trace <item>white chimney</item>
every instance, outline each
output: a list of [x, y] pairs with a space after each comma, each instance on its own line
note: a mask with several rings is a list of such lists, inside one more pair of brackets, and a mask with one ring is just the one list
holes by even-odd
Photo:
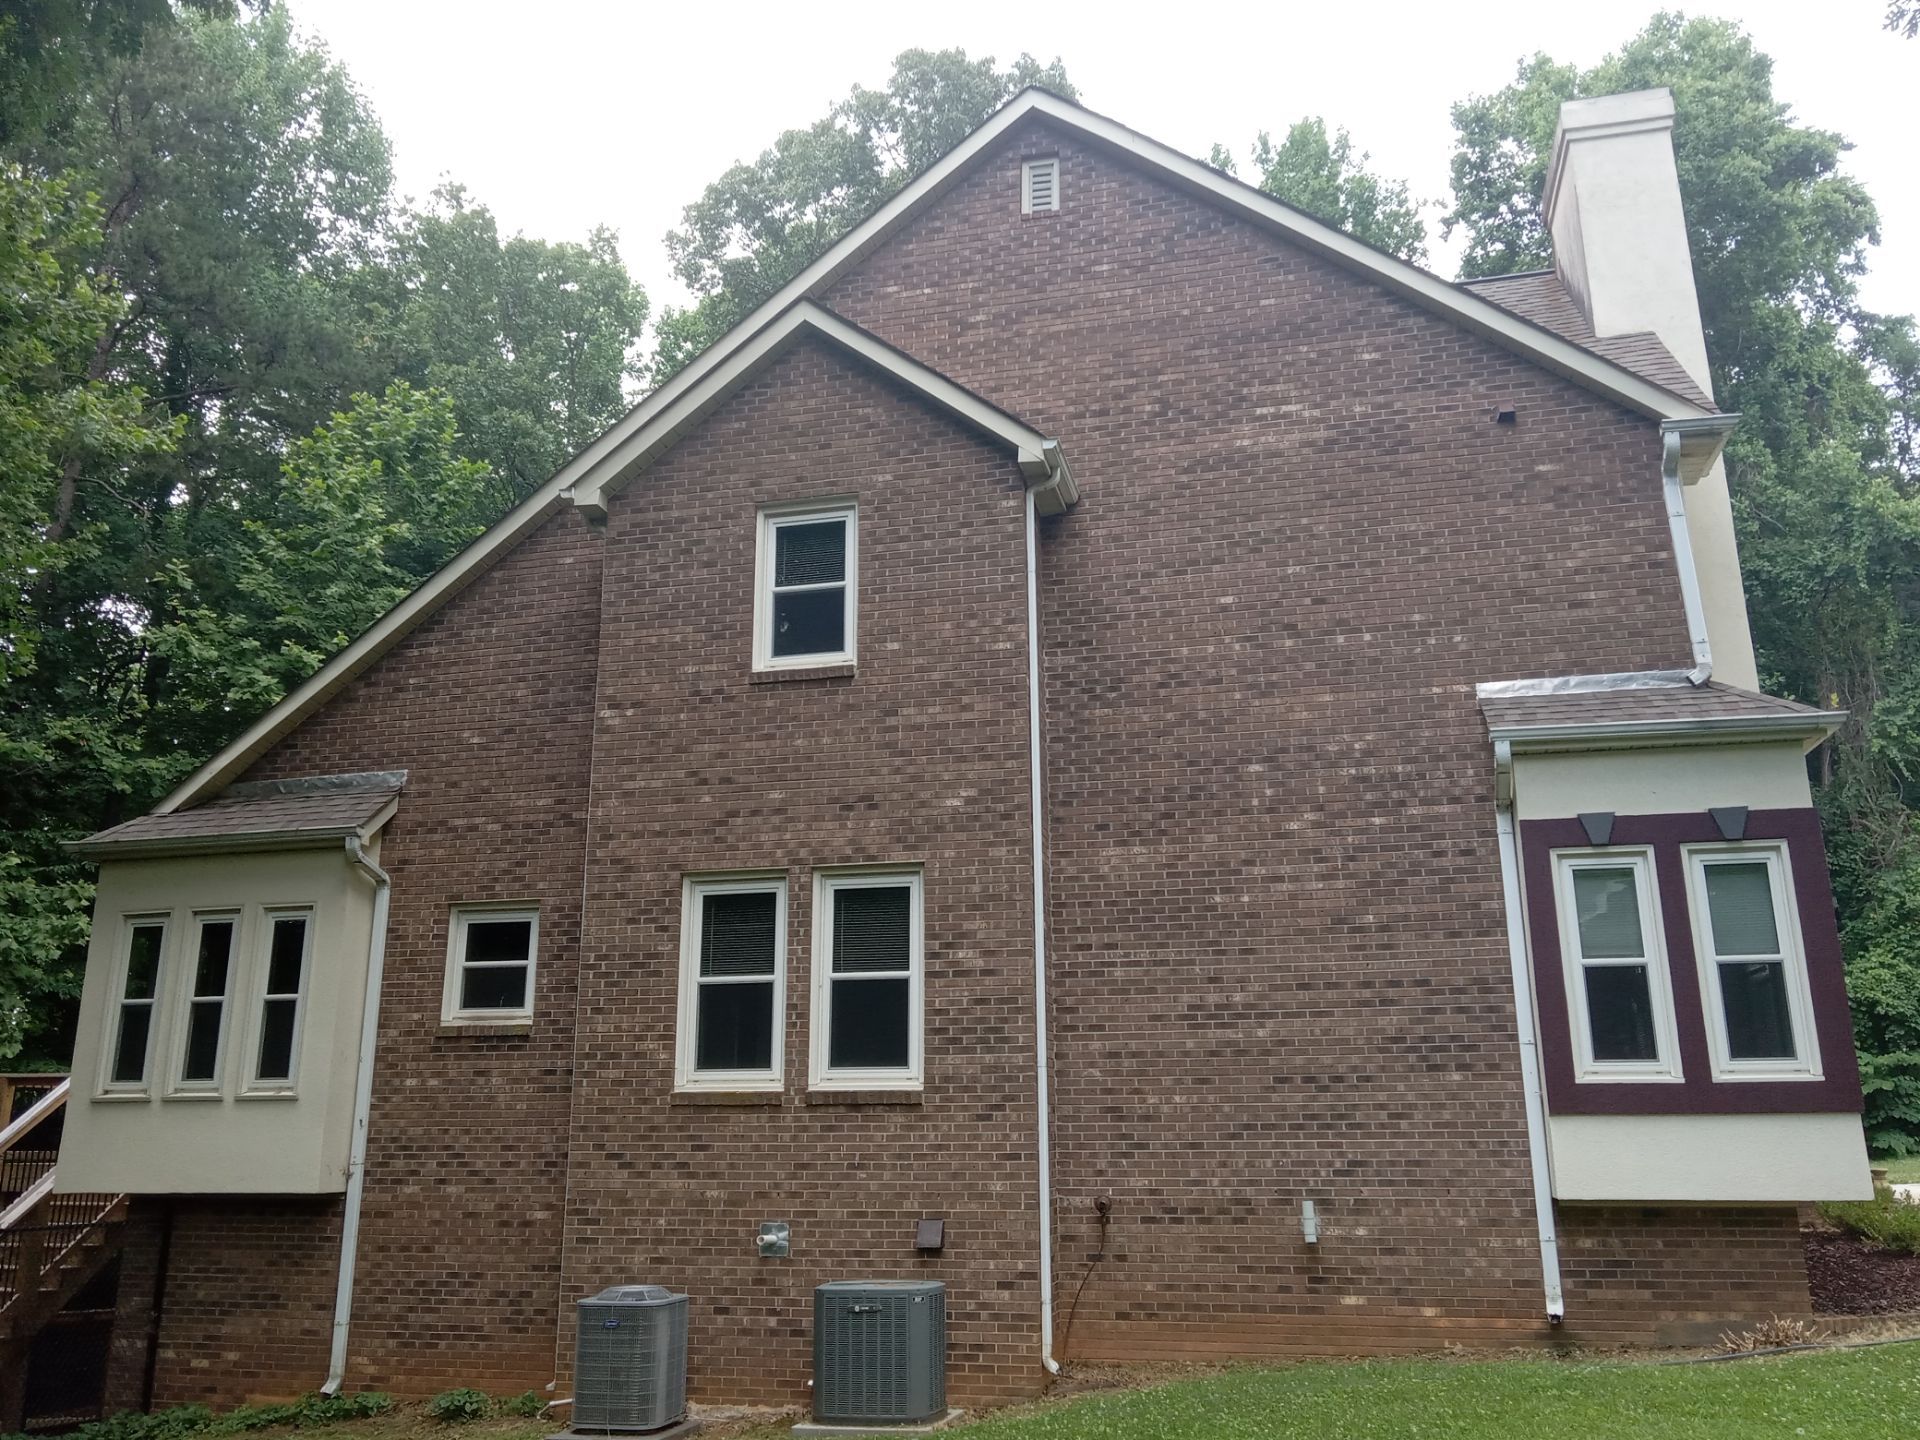
[[[1713, 394], [1672, 141], [1675, 108], [1670, 90], [1662, 88], [1566, 102], [1561, 109], [1544, 196], [1556, 273], [1601, 338], [1652, 331], [1706, 395]], [[1706, 476], [1686, 488], [1686, 508], [1717, 679], [1742, 687], [1758, 688], [1724, 467], [1717, 461]]]

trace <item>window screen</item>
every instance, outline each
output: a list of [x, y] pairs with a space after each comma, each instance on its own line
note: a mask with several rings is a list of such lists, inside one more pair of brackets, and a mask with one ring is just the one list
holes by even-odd
[[910, 1075], [916, 1067], [915, 1017], [917, 880], [903, 878], [897, 881], [830, 881], [825, 893], [831, 908], [829, 970], [826, 985], [826, 1071]]

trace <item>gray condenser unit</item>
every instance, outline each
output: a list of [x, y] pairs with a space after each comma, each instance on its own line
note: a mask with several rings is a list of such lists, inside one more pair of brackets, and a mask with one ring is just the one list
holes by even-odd
[[947, 1409], [945, 1375], [946, 1299], [944, 1283], [932, 1281], [829, 1282], [815, 1288], [813, 1416], [818, 1423], [910, 1424], [943, 1417]]
[[685, 1415], [688, 1320], [688, 1297], [656, 1285], [613, 1286], [579, 1302], [572, 1428], [577, 1431], [648, 1431], [672, 1425]]

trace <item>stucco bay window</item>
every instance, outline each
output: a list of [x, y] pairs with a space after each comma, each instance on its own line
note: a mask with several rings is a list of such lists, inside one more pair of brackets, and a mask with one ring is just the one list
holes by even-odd
[[538, 946], [539, 913], [536, 907], [522, 906], [462, 906], [453, 910], [449, 928], [449, 949], [442, 1007], [442, 1022], [455, 1025], [524, 1024], [532, 1019]]
[[821, 1089], [912, 1089], [922, 1084], [923, 941], [922, 878], [918, 871], [825, 872], [816, 876], [814, 937], [811, 1083]]
[[855, 660], [857, 597], [857, 511], [851, 502], [768, 509], [759, 516], [754, 627], [754, 668], [764, 670], [847, 664]]
[[1800, 944], [1800, 922], [1794, 910], [1786, 853], [1779, 845], [1747, 845], [1732, 847], [1688, 847], [1686, 854], [1695, 946], [1710, 1017], [1708, 1035], [1717, 1078], [1814, 1076], [1818, 1069], [1806, 967]]
[[676, 1087], [685, 1090], [776, 1090], [781, 1088], [785, 970], [786, 882], [780, 876], [689, 879], [683, 889], [681, 971], [676, 1053]]
[[1678, 1048], [1649, 854], [1642, 852], [1557, 852], [1555, 867], [1570, 1006], [1575, 1018], [1576, 1072], [1581, 1079], [1665, 1081], [1679, 1077]]

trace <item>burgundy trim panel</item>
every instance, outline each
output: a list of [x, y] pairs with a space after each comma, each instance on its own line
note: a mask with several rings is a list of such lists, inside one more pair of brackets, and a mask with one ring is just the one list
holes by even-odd
[[1751, 811], [1744, 839], [1785, 841], [1799, 915], [1823, 1078], [1816, 1080], [1714, 1081], [1708, 1044], [1707, 1017], [1695, 955], [1681, 845], [1724, 843], [1708, 812], [1616, 817], [1609, 847], [1652, 847], [1684, 1081], [1677, 1083], [1575, 1081], [1569, 998], [1563, 968], [1551, 852], [1592, 847], [1578, 819], [1531, 820], [1521, 824], [1525, 886], [1549, 1110], [1561, 1114], [1696, 1114], [1860, 1112], [1862, 1099], [1826, 857], [1817, 813], [1812, 808]]

